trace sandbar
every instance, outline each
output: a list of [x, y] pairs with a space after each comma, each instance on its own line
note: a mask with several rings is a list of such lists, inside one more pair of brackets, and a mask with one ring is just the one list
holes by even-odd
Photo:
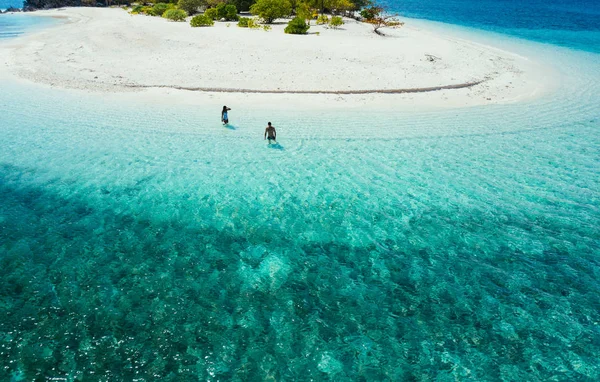
[[0, 74], [48, 86], [131, 97], [132, 92], [138, 100], [185, 103], [220, 103], [251, 102], [267, 107], [340, 108], [372, 107], [397, 109], [457, 107], [516, 102], [541, 96], [551, 88], [548, 82], [550, 68], [530, 58], [504, 50], [410, 25], [410, 19], [403, 28], [384, 30], [385, 38], [373, 33], [371, 25], [345, 18], [345, 25], [337, 30], [312, 24], [308, 35], [284, 35], [285, 20], [275, 23], [269, 31], [240, 28], [233, 22], [217, 22], [214, 27], [192, 28], [187, 22], [177, 23], [162, 18], [130, 14], [121, 8], [66, 8], [34, 12], [36, 16], [59, 17], [63, 20], [58, 25], [0, 43]]

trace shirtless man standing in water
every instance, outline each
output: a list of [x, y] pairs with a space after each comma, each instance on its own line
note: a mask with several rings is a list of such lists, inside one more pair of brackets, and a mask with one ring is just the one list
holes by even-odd
[[269, 144], [273, 143], [270, 141], [275, 141], [276, 139], [276, 131], [274, 127], [272, 126], [271, 122], [268, 122], [268, 125], [265, 131], [264, 137], [269, 140]]

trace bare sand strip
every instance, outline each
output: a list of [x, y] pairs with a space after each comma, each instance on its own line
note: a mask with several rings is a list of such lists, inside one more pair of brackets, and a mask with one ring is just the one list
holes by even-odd
[[174, 23], [161, 18], [130, 14], [118, 8], [66, 8], [68, 9], [34, 12], [36, 16], [61, 17], [64, 21], [51, 28], [0, 43], [0, 74], [54, 87], [123, 95], [134, 92], [137, 100], [147, 96], [149, 102], [173, 102], [190, 104], [221, 103], [226, 93], [227, 103], [240, 101], [260, 105], [315, 108], [358, 107], [407, 109], [469, 106], [513, 102], [530, 99], [548, 91], [549, 69], [530, 58], [442, 33], [411, 25], [410, 19], [402, 29], [386, 31], [387, 37], [377, 36], [369, 25], [350, 20], [339, 30], [312, 25], [308, 36], [284, 35], [285, 22], [275, 23], [270, 31], [242, 29], [234, 23], [216, 23], [214, 27], [192, 29], [188, 23]]
[[219, 93], [246, 93], [269, 94], [314, 94], [349, 95], [372, 94], [394, 94], [417, 93], [422, 93], [443, 90], [469, 88], [480, 84], [485, 81], [477, 81], [468, 83], [432, 87], [420, 88], [396, 89], [378, 89], [356, 90], [274, 90], [252, 89], [218, 88], [187, 87], [183, 86], [151, 85], [141, 85], [133, 84], [124, 86], [132, 88], [167, 88], [179, 90]]

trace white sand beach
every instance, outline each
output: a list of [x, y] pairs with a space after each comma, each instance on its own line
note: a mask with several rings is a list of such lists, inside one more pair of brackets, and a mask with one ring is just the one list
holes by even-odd
[[[371, 26], [348, 19], [339, 31], [312, 24], [308, 35], [284, 35], [285, 19], [268, 31], [239, 28], [235, 23], [217, 22], [214, 27], [191, 28], [189, 23], [170, 22], [162, 18], [131, 14], [119, 8], [69, 8], [33, 13], [38, 16], [63, 18], [59, 25], [0, 44], [0, 74], [55, 87], [96, 92], [109, 92], [116, 96], [131, 97], [132, 92], [139, 99], [192, 104], [202, 102], [219, 104], [251, 101], [256, 105], [318, 108], [343, 107], [374, 107], [404, 109], [419, 107], [455, 107], [514, 102], [539, 96], [552, 88], [548, 81], [550, 69], [530, 58], [411, 25], [410, 20], [403, 28], [382, 30], [389, 36], [383, 37], [374, 34]], [[378, 91], [393, 91], [401, 94], [383, 94]]]

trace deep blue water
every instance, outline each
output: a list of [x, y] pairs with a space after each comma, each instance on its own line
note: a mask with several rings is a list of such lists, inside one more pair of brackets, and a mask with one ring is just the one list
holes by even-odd
[[432, 0], [389, 0], [388, 4], [391, 9], [407, 17], [419, 18], [487, 30], [511, 35], [536, 41], [554, 44], [594, 52], [600, 52], [600, 0], [578, 0], [574, 1], [556, 0], [446, 0], [442, 1]]
[[12, 7], [21, 8], [23, 5], [23, 1], [21, 0], [0, 0], [0, 9], [4, 10], [5, 9], [12, 6]]

